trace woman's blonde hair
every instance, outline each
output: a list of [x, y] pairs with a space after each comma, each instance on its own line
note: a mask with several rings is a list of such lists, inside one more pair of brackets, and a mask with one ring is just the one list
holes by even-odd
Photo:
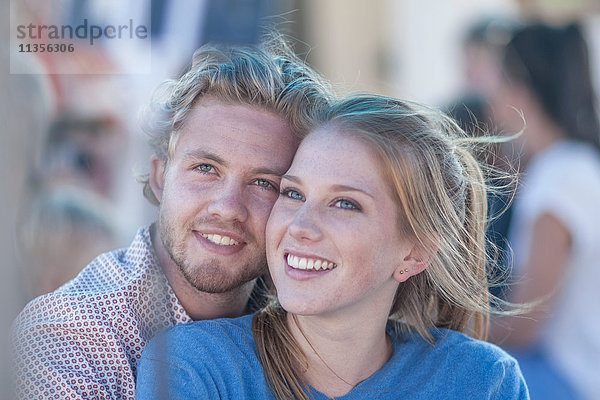
[[[421, 273], [410, 278], [399, 286], [389, 315], [402, 329], [414, 330], [427, 341], [434, 340], [428, 328], [447, 328], [468, 334], [481, 340], [487, 336], [487, 322], [491, 310], [486, 269], [485, 223], [487, 215], [486, 184], [482, 171], [473, 153], [475, 142], [483, 139], [469, 139], [454, 121], [439, 111], [417, 104], [381, 96], [362, 95], [342, 100], [330, 107], [319, 120], [320, 126], [326, 125], [363, 140], [380, 155], [382, 170], [398, 203], [398, 225], [402, 232], [415, 238], [432, 253], [431, 264]], [[278, 399], [307, 399], [300, 371], [306, 364], [306, 359], [289, 330], [285, 311], [273, 300], [253, 318], [253, 331], [259, 356], [268, 380]]]
[[[302, 138], [314, 122], [315, 116], [319, 114], [330, 104], [332, 97], [329, 84], [294, 54], [284, 36], [274, 31], [268, 34], [259, 46], [248, 46], [208, 44], [198, 49], [194, 54], [191, 66], [180, 78], [163, 82], [156, 91], [145, 115], [142, 128], [149, 137], [150, 144], [154, 152], [161, 160], [168, 162], [176, 145], [179, 131], [193, 106], [202, 98], [207, 97], [226, 103], [242, 104], [272, 111], [285, 119], [298, 137]], [[152, 204], [159, 205], [149, 185], [148, 174], [137, 179], [144, 184], [143, 194]]]

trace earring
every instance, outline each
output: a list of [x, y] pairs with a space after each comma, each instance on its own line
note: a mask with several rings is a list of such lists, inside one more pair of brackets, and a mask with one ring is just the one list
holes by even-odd
[[406, 270], [405, 268], [403, 272], [407, 272], [406, 273], [409, 271], [407, 267]]
[[405, 272], [406, 271], [402, 270], [401, 269], [400, 274], [404, 274]]

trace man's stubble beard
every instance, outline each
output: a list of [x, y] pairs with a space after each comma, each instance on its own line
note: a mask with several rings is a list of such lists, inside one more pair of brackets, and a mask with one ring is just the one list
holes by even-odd
[[237, 268], [232, 275], [224, 272], [231, 270], [222, 266], [222, 262], [215, 257], [204, 261], [200, 264], [196, 264], [186, 256], [185, 239], [186, 232], [192, 235], [192, 228], [187, 223], [181, 230], [182, 236], [178, 237], [175, 229], [172, 224], [168, 223], [169, 219], [161, 209], [159, 216], [158, 230], [161, 240], [167, 252], [184, 277], [193, 287], [202, 292], [209, 293], [227, 293], [239, 288], [262, 275], [267, 271], [266, 255], [256, 256]]

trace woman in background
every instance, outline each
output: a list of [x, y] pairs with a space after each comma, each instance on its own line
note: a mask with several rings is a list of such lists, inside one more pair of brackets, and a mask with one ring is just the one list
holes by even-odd
[[489, 309], [484, 232], [486, 213], [486, 188], [481, 171], [457, 125], [437, 111], [403, 101], [377, 96], [362, 96], [345, 99], [329, 109], [318, 126], [303, 141], [288, 172], [281, 179], [281, 195], [274, 206], [267, 227], [267, 258], [277, 297], [254, 316], [198, 322], [170, 329], [150, 343], [138, 365], [138, 399], [155, 398], [160, 391], [171, 399], [325, 399], [332, 398], [355, 399], [528, 399], [528, 392], [516, 361], [497, 347], [476, 339], [485, 339]]
[[509, 240], [514, 252], [514, 282], [508, 300], [519, 304], [543, 298], [525, 317], [503, 317], [492, 327], [494, 341], [509, 348], [519, 361], [533, 398], [546, 399], [600, 399], [600, 289], [600, 132], [590, 74], [586, 44], [577, 25], [558, 28], [541, 25], [532, 25], [517, 30], [505, 51], [503, 70], [506, 80], [494, 101], [497, 121], [509, 129], [518, 129], [523, 121], [510, 105], [523, 112], [526, 126], [519, 140], [523, 150], [524, 177], [515, 202]]

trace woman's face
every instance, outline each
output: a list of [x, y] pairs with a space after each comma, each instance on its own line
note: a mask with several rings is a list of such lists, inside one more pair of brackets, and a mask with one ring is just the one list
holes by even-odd
[[[398, 283], [393, 276], [410, 252], [411, 244], [400, 231], [398, 224], [398, 207], [391, 194], [388, 183], [384, 180], [376, 154], [372, 149], [349, 133], [340, 132], [340, 128], [326, 126], [310, 134], [302, 143], [290, 168], [281, 181], [281, 194], [273, 207], [267, 226], [267, 255], [270, 272], [278, 293], [280, 304], [289, 312], [301, 315], [322, 315], [341, 311], [362, 312], [389, 312]], [[398, 276], [410, 276], [409, 272], [404, 273]]]

